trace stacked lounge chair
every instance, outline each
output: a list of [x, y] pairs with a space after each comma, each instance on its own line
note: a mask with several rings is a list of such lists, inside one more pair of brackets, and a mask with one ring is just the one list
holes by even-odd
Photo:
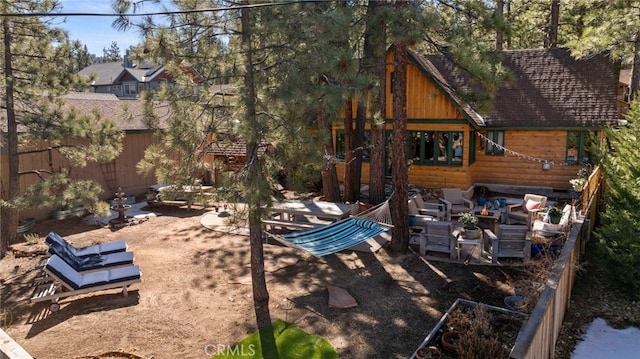
[[43, 270], [46, 280], [40, 280], [31, 299], [31, 302], [51, 301], [50, 310], [54, 312], [60, 309], [59, 298], [117, 288], [121, 288], [125, 296], [130, 285], [141, 281], [141, 269], [133, 263], [135, 254], [126, 251], [128, 247], [125, 241], [121, 240], [80, 248], [74, 247], [55, 232], [51, 232], [45, 240], [49, 245], [49, 251], [51, 255], [44, 266]]

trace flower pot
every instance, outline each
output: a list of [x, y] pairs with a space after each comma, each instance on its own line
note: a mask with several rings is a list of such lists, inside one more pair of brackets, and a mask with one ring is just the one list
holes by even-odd
[[549, 220], [551, 224], [559, 224], [561, 220], [562, 216], [563, 215], [558, 215], [560, 216], [549, 216]]
[[465, 225], [464, 234], [464, 238], [467, 239], [477, 239], [481, 237], [482, 232], [480, 228], [474, 226], [474, 228], [467, 228]]
[[448, 352], [455, 354], [459, 353], [459, 342], [461, 333], [456, 331], [448, 331], [443, 334], [441, 339], [442, 347]]
[[526, 307], [527, 303], [527, 301], [523, 296], [519, 295], [515, 295], [513, 296], [509, 296], [505, 297], [504, 302], [505, 305], [508, 309], [516, 311], [520, 311]]
[[531, 244], [531, 257], [534, 258], [535, 258], [545, 253], [545, 248], [543, 244], [539, 243], [533, 243], [535, 244]]
[[438, 348], [434, 346], [430, 346], [428, 347], [424, 347], [417, 350], [415, 358], [418, 359], [440, 359], [442, 355], [442, 354]]

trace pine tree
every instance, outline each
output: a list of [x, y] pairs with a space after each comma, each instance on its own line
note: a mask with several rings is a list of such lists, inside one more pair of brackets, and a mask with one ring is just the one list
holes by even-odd
[[640, 100], [631, 102], [631, 107], [626, 116], [629, 125], [618, 128], [611, 128], [606, 131], [608, 146], [600, 149], [594, 149], [594, 153], [599, 153], [598, 160], [606, 179], [607, 187], [605, 199], [605, 210], [600, 212], [600, 224], [595, 231], [598, 243], [599, 256], [610, 270], [611, 278], [632, 295], [637, 297], [640, 292], [640, 241], [638, 237], [638, 223], [640, 223], [640, 187], [638, 181], [640, 177], [640, 169], [638, 165], [640, 158], [637, 148], [637, 144], [640, 137]]
[[120, 61], [124, 58], [122, 58], [120, 49], [116, 41], [113, 41], [110, 46], [109, 48], [103, 48], [103, 61], [106, 62], [115, 62]]
[[[71, 89], [86, 87], [86, 80], [70, 72], [72, 58], [71, 54], [72, 46], [64, 32], [50, 26], [38, 18], [26, 16], [4, 16], [2, 20], [3, 56], [1, 65], [3, 73], [2, 95], [6, 106], [7, 130], [6, 148], [9, 178], [2, 204], [2, 230], [1, 255], [7, 251], [9, 242], [17, 240], [18, 210], [22, 208], [48, 207], [64, 205], [75, 206], [82, 204], [88, 209], [104, 215], [109, 212], [108, 204], [98, 199], [102, 189], [94, 182], [68, 178], [69, 168], [64, 168], [59, 173], [50, 168], [38, 169], [24, 173], [20, 172], [21, 141], [42, 144], [44, 154], [50, 148], [69, 160], [72, 166], [84, 166], [89, 161], [109, 161], [121, 151], [121, 132], [109, 121], [102, 121], [98, 115], [90, 116], [80, 115], [77, 110], [64, 108], [60, 96]], [[6, 14], [56, 12], [56, 6], [48, 1], [24, 1], [2, 2], [0, 10]], [[19, 179], [21, 175], [39, 176], [40, 180], [24, 191], [20, 187]], [[79, 145], [70, 145], [66, 139], [76, 140], [85, 139]]]

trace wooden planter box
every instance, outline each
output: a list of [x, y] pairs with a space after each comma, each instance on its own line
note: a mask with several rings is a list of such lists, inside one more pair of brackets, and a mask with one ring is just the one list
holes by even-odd
[[474, 308], [479, 305], [484, 306], [489, 312], [493, 313], [506, 315], [520, 322], [520, 327], [517, 328], [513, 334], [514, 342], [520, 330], [521, 326], [525, 324], [526, 320], [528, 319], [528, 315], [524, 313], [510, 310], [485, 304], [458, 298], [441, 318], [435, 326], [419, 346], [414, 351], [410, 359], [417, 359], [416, 354], [419, 349], [425, 347], [434, 346], [440, 348], [442, 352], [442, 358], [456, 358], [457, 355], [449, 353], [443, 350], [441, 343], [441, 339], [443, 335], [447, 330], [446, 326], [448, 317], [455, 310], [463, 306], [467, 306], [470, 308]]

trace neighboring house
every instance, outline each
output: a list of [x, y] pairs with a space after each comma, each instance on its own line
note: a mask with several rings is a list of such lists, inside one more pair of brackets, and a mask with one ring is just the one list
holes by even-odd
[[[203, 161], [207, 162], [212, 170], [205, 180], [206, 184], [221, 185], [220, 176], [227, 172], [233, 172], [238, 173], [246, 166], [247, 160], [247, 144], [243, 141], [228, 139], [226, 135], [222, 134], [218, 134], [216, 138], [220, 139], [212, 142], [207, 149]], [[273, 147], [265, 141], [261, 141], [258, 146], [257, 150], [258, 157], [262, 158], [266, 152], [273, 151]]]
[[[122, 188], [128, 197], [144, 193], [148, 187], [156, 183], [154, 176], [142, 176], [137, 173], [136, 168], [137, 163], [141, 160], [147, 147], [156, 141], [153, 132], [143, 121], [143, 102], [135, 99], [122, 101], [112, 94], [80, 93], [73, 93], [63, 96], [67, 108], [76, 107], [81, 114], [89, 115], [96, 111], [100, 114], [101, 118], [113, 121], [124, 133], [122, 152], [116, 159], [108, 163], [102, 164], [90, 163], [84, 168], [71, 167], [68, 163], [59, 153], [56, 148], [47, 143], [38, 143], [29, 148], [21, 148], [20, 163], [20, 171], [25, 172], [35, 170], [58, 172], [65, 168], [70, 170], [70, 176], [75, 179], [92, 180], [98, 182], [104, 189], [101, 198], [106, 199], [113, 199], [118, 188]], [[35, 209], [21, 211], [21, 217], [45, 218], [51, 209]], [[39, 179], [36, 175], [23, 175], [20, 180], [21, 191]], [[8, 183], [8, 161], [3, 159], [1, 171], [2, 175], [2, 183]], [[166, 109], [155, 112], [161, 123], [169, 114]], [[82, 139], [71, 139], [62, 141], [66, 145], [80, 144]]]
[[631, 69], [621, 69], [619, 77], [619, 83], [617, 95], [617, 100], [619, 111], [622, 116], [626, 115], [629, 108], [630, 102], [630, 93], [631, 73], [632, 75]]
[[[421, 56], [413, 52], [408, 53], [407, 79], [408, 155], [412, 164], [409, 170], [409, 183], [428, 188], [458, 187], [466, 189], [475, 183], [482, 183], [517, 186], [532, 186], [554, 190], [569, 190], [569, 180], [575, 177], [578, 170], [591, 161], [588, 146], [596, 134], [596, 140], [601, 139], [603, 127], [616, 124], [619, 117], [616, 101], [618, 73], [614, 65], [606, 55], [600, 55], [580, 60], [572, 58], [567, 49], [555, 48], [507, 51], [502, 52], [502, 64], [511, 74], [510, 80], [499, 88], [489, 106], [483, 107], [463, 101], [459, 91], [479, 88], [442, 56]], [[393, 96], [390, 90], [394, 68], [394, 48], [387, 54], [386, 89], [386, 112], [388, 135], [392, 134]], [[342, 120], [334, 124], [337, 154], [344, 153]], [[365, 153], [361, 181], [368, 183], [369, 168]], [[343, 176], [344, 166], [339, 166], [339, 179]]]
[[[118, 62], [98, 63], [89, 66], [81, 70], [78, 74], [89, 77], [94, 76], [90, 84], [92, 92], [98, 93], [113, 94], [121, 99], [126, 99], [137, 98], [144, 91], [156, 91], [160, 89], [163, 84], [173, 84], [175, 81], [172, 76], [168, 73], [164, 67], [143, 63], [139, 64], [129, 60], [128, 53], [124, 57], [124, 62]], [[202, 82], [200, 75], [194, 70], [190, 69], [189, 72], [195, 82]]]

